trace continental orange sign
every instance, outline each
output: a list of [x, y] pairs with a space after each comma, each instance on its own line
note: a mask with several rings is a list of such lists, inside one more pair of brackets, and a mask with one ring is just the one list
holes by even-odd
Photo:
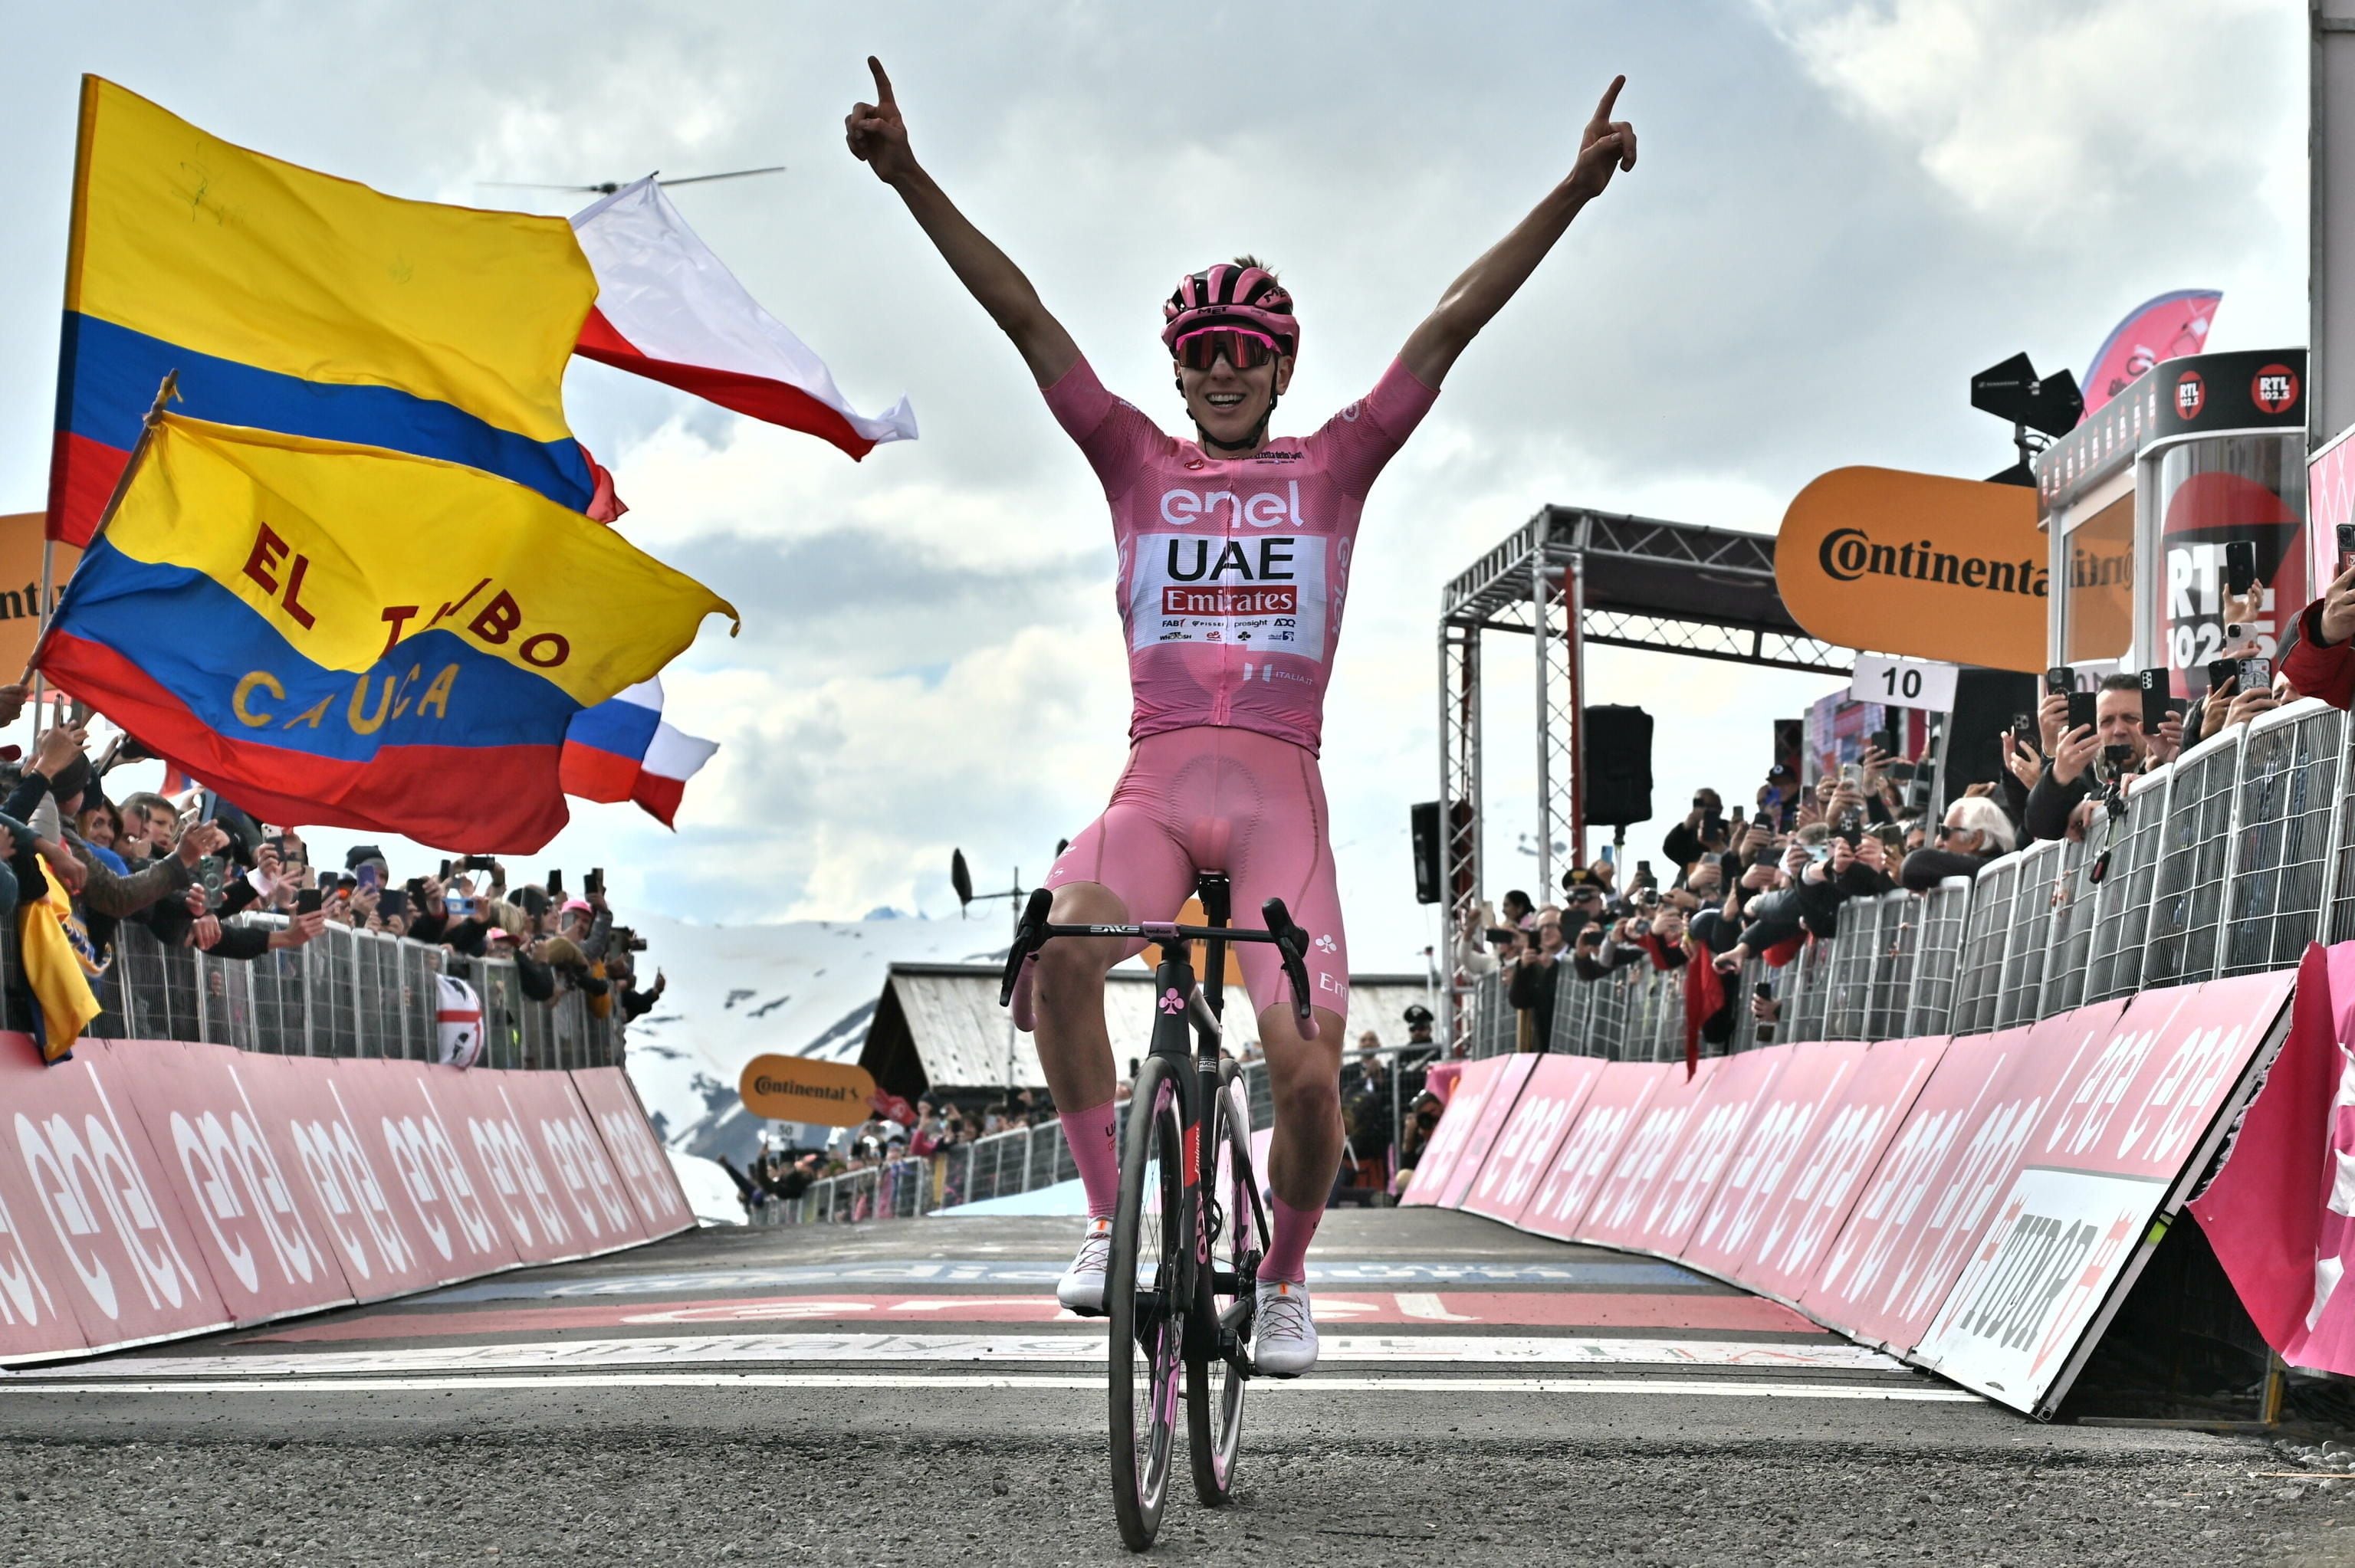
[[1863, 651], [2025, 672], [2047, 667], [2048, 539], [2037, 529], [2034, 489], [1870, 467], [1834, 470], [1808, 484], [1793, 502], [1779, 530], [1775, 547], [1777, 584], [1785, 605], [1804, 630], [1823, 641]]
[[770, 1119], [837, 1127], [855, 1127], [867, 1120], [876, 1086], [870, 1074], [859, 1065], [778, 1054], [763, 1054], [748, 1063], [740, 1077], [740, 1097], [750, 1114]]
[[[42, 614], [39, 589], [45, 516], [41, 513], [0, 516], [0, 682], [13, 682], [31, 655]], [[80, 560], [80, 551], [72, 546], [59, 545], [54, 551], [51, 595], [53, 601]]]

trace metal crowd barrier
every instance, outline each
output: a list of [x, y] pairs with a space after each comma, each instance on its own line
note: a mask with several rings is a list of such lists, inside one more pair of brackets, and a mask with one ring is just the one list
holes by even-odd
[[[566, 1070], [621, 1064], [621, 1033], [611, 1009], [601, 1017], [588, 996], [568, 988], [548, 1003], [524, 998], [512, 959], [466, 959], [429, 944], [332, 925], [302, 948], [270, 949], [250, 961], [222, 959], [191, 947], [165, 947], [144, 926], [125, 920], [117, 925], [107, 967], [91, 982], [104, 1011], [89, 1030], [95, 1037], [208, 1042], [272, 1054], [434, 1060], [439, 1058], [439, 974], [447, 973], [474, 986], [483, 1003], [484, 1065]], [[11, 1028], [29, 1023], [13, 927], [0, 944], [0, 974]], [[283, 926], [283, 916], [243, 914], [223, 924], [268, 929]]]

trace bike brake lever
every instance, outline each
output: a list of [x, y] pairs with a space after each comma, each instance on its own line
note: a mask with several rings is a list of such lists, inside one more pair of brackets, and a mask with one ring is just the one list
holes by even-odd
[[1020, 919], [1002, 972], [999, 1005], [1005, 1007], [1010, 1005], [1026, 962], [1043, 944], [1043, 935], [1051, 909], [1053, 895], [1051, 889], [1039, 888], [1032, 892]]
[[1319, 1031], [1315, 1018], [1304, 959], [1309, 940], [1307, 932], [1294, 922], [1281, 898], [1270, 898], [1263, 904], [1263, 916], [1267, 929], [1275, 937], [1284, 972], [1293, 991], [1295, 1017], [1303, 1040], [1316, 1040]]

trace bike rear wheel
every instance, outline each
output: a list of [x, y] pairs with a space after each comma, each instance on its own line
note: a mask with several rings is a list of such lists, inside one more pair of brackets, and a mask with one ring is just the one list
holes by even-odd
[[1175, 1452], [1186, 1306], [1178, 1288], [1184, 1273], [1181, 1250], [1188, 1242], [1181, 1165], [1180, 1083], [1167, 1060], [1149, 1055], [1136, 1075], [1123, 1139], [1120, 1189], [1114, 1222], [1105, 1294], [1109, 1344], [1110, 1460], [1115, 1509], [1124, 1540], [1132, 1550], [1143, 1551], [1153, 1542], [1160, 1522]]
[[[1195, 1352], [1188, 1354], [1188, 1452], [1198, 1498], [1208, 1506], [1220, 1506], [1230, 1500], [1240, 1448], [1256, 1273], [1269, 1234], [1252, 1158], [1248, 1105], [1239, 1066], [1222, 1063], [1219, 1093], [1203, 1113], [1201, 1224], [1208, 1245], [1197, 1271]], [[1221, 1330], [1231, 1335], [1231, 1356], [1220, 1353]]]

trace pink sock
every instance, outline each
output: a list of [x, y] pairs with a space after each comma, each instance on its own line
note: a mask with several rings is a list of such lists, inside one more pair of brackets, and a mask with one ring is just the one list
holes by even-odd
[[1256, 1274], [1259, 1279], [1305, 1283], [1305, 1255], [1324, 1212], [1322, 1204], [1314, 1209], [1296, 1209], [1271, 1193], [1273, 1208], [1272, 1236], [1266, 1254]]
[[1091, 1219], [1111, 1217], [1116, 1207], [1119, 1179], [1119, 1160], [1115, 1139], [1115, 1107], [1112, 1101], [1092, 1108], [1059, 1113], [1059, 1120], [1082, 1181]]

